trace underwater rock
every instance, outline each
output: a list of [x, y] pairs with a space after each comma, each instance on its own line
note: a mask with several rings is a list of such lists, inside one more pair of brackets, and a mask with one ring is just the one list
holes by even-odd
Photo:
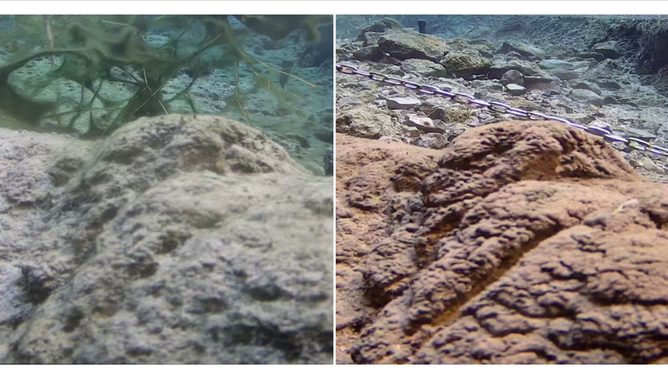
[[350, 134], [358, 137], [376, 139], [380, 137], [384, 126], [391, 124], [391, 117], [374, 107], [368, 106], [359, 107], [337, 113], [336, 124], [336, 132]]
[[613, 59], [618, 57], [622, 55], [621, 53], [621, 49], [617, 41], [611, 40], [594, 45], [593, 50], [598, 53], [602, 54], [604, 57]]
[[509, 84], [505, 86], [509, 94], [514, 95], [520, 95], [524, 94], [527, 90], [527, 88], [523, 86], [515, 84]]
[[405, 124], [411, 126], [418, 127], [418, 129], [423, 128], [422, 131], [425, 128], [430, 129], [428, 128], [433, 128], [434, 126], [432, 119], [428, 117], [422, 117], [414, 114], [410, 114], [412, 115], [407, 116]]
[[362, 29], [359, 36], [358, 35], [358, 40], [363, 40], [363, 36], [368, 32], [383, 33], [393, 29], [400, 30], [404, 28], [395, 20], [387, 17], [380, 20], [374, 22], [373, 24]]
[[538, 65], [540, 68], [548, 70], [555, 69], [561, 69], [565, 70], [574, 69], [575, 65], [572, 63], [567, 61], [556, 59], [544, 59], [539, 62]]
[[585, 59], [593, 59], [600, 62], [601, 61], [605, 60], [607, 58], [602, 54], [597, 52], [585, 51], [586, 52], [581, 52], [576, 55], [578, 58]]
[[544, 59], [546, 55], [544, 51], [537, 47], [531, 45], [527, 43], [516, 41], [510, 41], [508, 42], [504, 42], [500, 50], [501, 53], [517, 52], [525, 59], [535, 59], [539, 60]]
[[524, 85], [524, 77], [522, 73], [516, 70], [509, 70], [503, 74], [499, 82], [504, 85], [513, 84], [520, 85]]
[[524, 76], [524, 82], [526, 87], [531, 90], [547, 90], [556, 88], [557, 86], [552, 78], [540, 76]]
[[297, 30], [302, 30], [306, 36], [307, 40], [314, 42], [320, 41], [321, 36], [317, 26], [321, 23], [332, 23], [332, 16], [324, 15], [276, 15], [266, 16], [260, 15], [258, 16], [236, 15], [235, 18], [241, 22], [247, 27], [255, 32], [269, 37], [273, 40], [279, 40], [285, 38], [291, 33]]
[[420, 34], [411, 30], [402, 29], [399, 31], [393, 29], [380, 37], [378, 41], [378, 45], [382, 51], [389, 54], [393, 57], [401, 60], [414, 59], [425, 59], [435, 62], [439, 62], [443, 57], [445, 52], [449, 50], [447, 42], [440, 38], [426, 34]]
[[590, 90], [581, 88], [578, 88], [571, 90], [569, 95], [573, 98], [579, 101], [586, 103], [593, 104], [599, 106], [603, 105], [603, 99], [600, 95]]
[[366, 46], [361, 48], [354, 51], [351, 56], [353, 59], [361, 61], [380, 61], [385, 56], [380, 49], [376, 46]]
[[0, 196], [5, 208], [0, 215], [0, 285], [7, 294], [0, 295], [0, 363], [332, 363], [332, 178], [313, 176], [261, 132], [233, 120], [213, 116], [171, 115], [153, 118], [141, 118], [116, 130], [109, 138], [96, 143], [59, 136], [0, 130], [0, 171], [15, 169], [28, 158], [34, 161], [30, 170], [36, 177], [46, 173], [54, 178], [37, 205], [26, 206], [3, 193], [24, 184], [0, 172]]
[[409, 145], [356, 139], [341, 134], [337, 139], [337, 363], [665, 363], [668, 359], [664, 322], [668, 319], [668, 248], [668, 201], [664, 185], [645, 182], [615, 149], [601, 139], [555, 122], [517, 121], [492, 124], [468, 130], [443, 150], [432, 150]]
[[591, 91], [599, 95], [602, 95], [602, 91], [596, 84], [589, 82], [585, 81], [581, 81], [574, 86], [575, 89], [583, 89]]
[[423, 59], [407, 59], [402, 62], [401, 65], [402, 70], [409, 73], [413, 73], [428, 77], [447, 77], [448, 73], [444, 67], [440, 64], [435, 63], [431, 61]]
[[466, 53], [454, 52], [448, 53], [439, 63], [444, 66], [447, 71], [465, 79], [469, 79], [472, 75], [479, 74], [486, 74], [492, 65], [492, 60], [485, 58], [477, 51], [470, 51]]
[[424, 148], [437, 149], [437, 150], [445, 148], [449, 144], [449, 140], [444, 134], [438, 133], [428, 133], [419, 136], [413, 141], [413, 145]]
[[527, 76], [538, 75], [543, 76], [547, 76], [538, 66], [536, 63], [518, 59], [495, 56], [489, 69], [490, 73], [488, 78], [493, 78], [500, 79], [503, 75], [505, 73], [510, 70], [516, 70]]
[[477, 92], [481, 93], [492, 92], [499, 92], [503, 91], [504, 85], [497, 81], [485, 80], [475, 80], [471, 82], [472, 89], [473, 87]]
[[562, 80], [572, 80], [577, 79], [581, 76], [580, 75], [579, 73], [575, 71], [559, 69], [555, 69], [550, 71], [550, 74], [557, 77]]
[[106, 103], [119, 104], [130, 100], [136, 93], [138, 89], [125, 83], [98, 79], [92, 83], [93, 87], [97, 90], [97, 94], [100, 99]]
[[628, 74], [620, 74], [619, 69], [618, 63], [612, 60], [606, 60], [595, 64], [591, 66], [591, 68], [582, 75], [583, 79], [593, 82], [598, 83], [604, 81], [608, 82], [612, 81], [615, 82], [620, 83], [628, 79]]
[[396, 97], [394, 98], [387, 98], [386, 100], [388, 108], [392, 110], [403, 110], [413, 108], [420, 105], [421, 101], [415, 98], [409, 97]]

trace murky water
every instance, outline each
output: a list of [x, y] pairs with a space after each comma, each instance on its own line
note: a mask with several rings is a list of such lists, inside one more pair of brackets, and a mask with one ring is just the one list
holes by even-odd
[[287, 149], [293, 157], [318, 174], [323, 174], [322, 159], [326, 149], [332, 145], [332, 65], [333, 21], [331, 16], [51, 16], [28, 15], [24, 16], [1, 16], [0, 24], [0, 110], [18, 120], [11, 127], [24, 123], [31, 130], [74, 134], [88, 137], [103, 136], [139, 117], [178, 113], [213, 114], [233, 118], [263, 131]]

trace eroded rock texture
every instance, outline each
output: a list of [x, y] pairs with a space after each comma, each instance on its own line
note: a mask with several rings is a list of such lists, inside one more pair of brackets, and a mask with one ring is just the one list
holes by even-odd
[[502, 122], [469, 130], [441, 151], [337, 135], [337, 363], [657, 363], [668, 361], [668, 187], [643, 181], [613, 148], [597, 138], [553, 122]]
[[258, 131], [237, 122], [219, 117], [173, 115], [139, 120], [116, 131], [110, 138], [95, 144], [59, 136], [3, 131], [0, 143], [0, 289], [0, 362], [15, 363], [332, 363], [332, 178], [314, 176], [290, 158], [285, 150]]

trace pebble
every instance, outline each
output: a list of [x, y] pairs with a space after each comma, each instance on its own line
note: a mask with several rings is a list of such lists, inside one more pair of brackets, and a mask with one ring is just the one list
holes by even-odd
[[411, 109], [421, 104], [420, 100], [410, 97], [398, 97], [394, 98], [387, 98], [386, 100], [388, 108], [392, 110], [400, 110]]
[[526, 88], [523, 86], [515, 84], [509, 84], [506, 86], [507, 92], [513, 95], [520, 95], [525, 93], [526, 92]]

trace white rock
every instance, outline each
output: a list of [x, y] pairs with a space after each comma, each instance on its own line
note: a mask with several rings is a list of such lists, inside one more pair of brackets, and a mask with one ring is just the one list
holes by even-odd
[[511, 94], [516, 95], [520, 95], [526, 92], [526, 88], [523, 86], [515, 84], [508, 84], [506, 87], [507, 91]]
[[395, 98], [386, 98], [387, 104], [389, 109], [396, 110], [409, 109], [419, 105], [421, 101], [415, 98], [409, 97], [399, 97]]

